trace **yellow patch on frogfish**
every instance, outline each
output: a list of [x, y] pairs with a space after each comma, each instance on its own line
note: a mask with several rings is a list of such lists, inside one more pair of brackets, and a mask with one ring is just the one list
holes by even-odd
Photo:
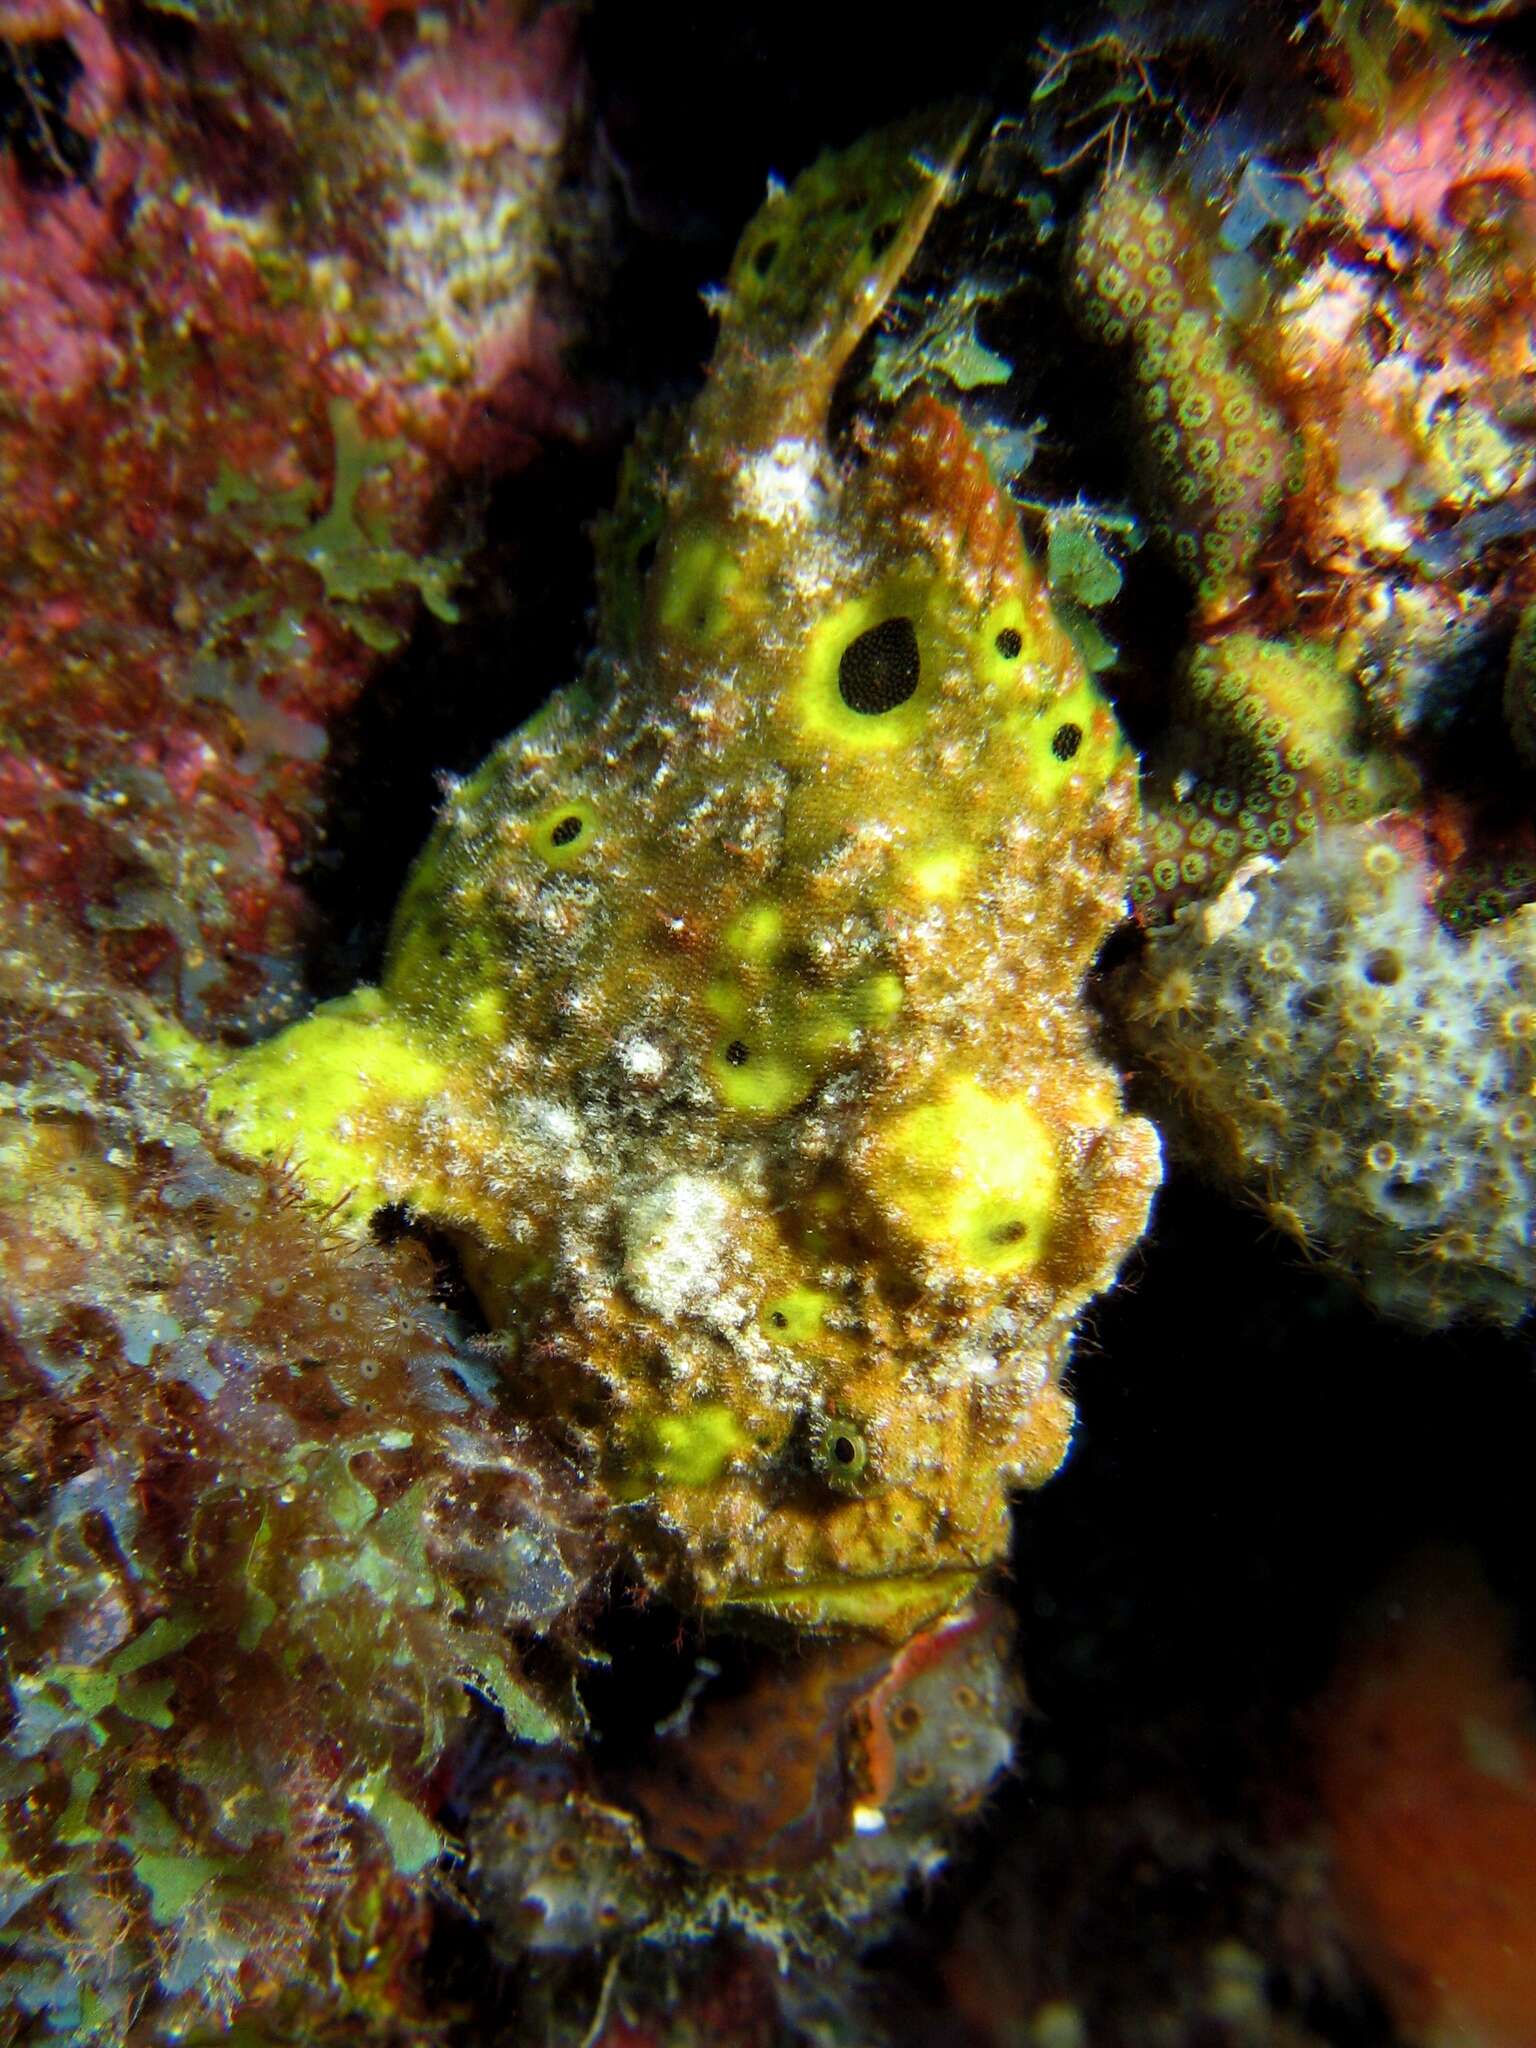
[[1137, 822], [1136, 761], [1051, 610], [1012, 513], [958, 415], [921, 395], [837, 452], [827, 426], [834, 386], [942, 204], [964, 124], [938, 119], [826, 158], [766, 205], [745, 234], [727, 285], [717, 354], [646, 517], [618, 517], [626, 643], [582, 697], [557, 698], [453, 794], [403, 893], [381, 987], [332, 1006], [235, 1062], [214, 1091], [249, 1150], [279, 1150], [359, 1228], [378, 1203], [403, 1203], [452, 1236], [529, 1404], [586, 1433], [628, 1542], [675, 1595], [709, 1606], [901, 1636], [953, 1604], [1006, 1548], [1009, 1489], [1048, 1478], [1066, 1452], [1073, 1412], [1062, 1383], [1076, 1318], [1140, 1233], [1160, 1168], [1155, 1133], [1124, 1111], [1116, 1076], [1096, 1052], [1083, 980], [1122, 911]]

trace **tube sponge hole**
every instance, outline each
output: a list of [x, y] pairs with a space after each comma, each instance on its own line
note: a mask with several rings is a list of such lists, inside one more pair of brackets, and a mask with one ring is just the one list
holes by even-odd
[[709, 1074], [725, 1107], [752, 1116], [774, 1117], [797, 1105], [811, 1091], [815, 1077], [802, 1061], [734, 1034], [710, 1053]]
[[1126, 744], [1108, 704], [1092, 684], [1086, 681], [1043, 706], [1017, 710], [1009, 716], [1006, 727], [1021, 747], [1024, 768], [1040, 801], [1049, 802], [1056, 798], [1072, 777], [1081, 776], [1086, 788], [1096, 789], [1104, 784], [1127, 756]]
[[814, 1344], [823, 1337], [826, 1310], [833, 1299], [828, 1293], [809, 1287], [798, 1287], [766, 1303], [759, 1324], [771, 1341], [790, 1344]]
[[935, 630], [930, 613], [944, 586], [907, 578], [850, 600], [838, 607], [812, 631], [794, 699], [801, 730], [820, 742], [863, 752], [911, 745], [923, 730], [945, 665], [946, 635]]
[[1364, 964], [1364, 973], [1367, 980], [1378, 986], [1392, 986], [1402, 977], [1402, 961], [1398, 952], [1389, 946], [1372, 950]]

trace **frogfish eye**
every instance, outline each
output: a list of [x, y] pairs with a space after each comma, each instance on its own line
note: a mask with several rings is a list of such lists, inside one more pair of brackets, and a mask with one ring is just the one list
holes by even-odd
[[815, 1464], [820, 1475], [827, 1483], [840, 1490], [856, 1489], [865, 1477], [869, 1463], [869, 1448], [863, 1433], [845, 1418], [828, 1417], [815, 1443]]

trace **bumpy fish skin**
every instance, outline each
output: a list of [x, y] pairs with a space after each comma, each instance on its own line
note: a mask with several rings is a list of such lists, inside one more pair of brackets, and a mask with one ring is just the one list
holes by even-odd
[[720, 345], [670, 462], [609, 534], [610, 646], [582, 691], [557, 698], [452, 795], [401, 899], [383, 979], [239, 1060], [215, 1091], [248, 1149], [288, 1151], [315, 1190], [361, 1222], [379, 1202], [401, 1203], [452, 1234], [533, 1412], [588, 1438], [628, 1539], [656, 1576], [689, 1601], [900, 1637], [953, 1605], [1006, 1546], [1008, 1490], [1048, 1478], [1066, 1452], [1073, 1410], [1061, 1384], [1076, 1318], [1140, 1234], [1160, 1169], [1155, 1132], [1124, 1112], [1116, 1074], [1095, 1051], [1083, 980], [1122, 909], [1137, 825], [1136, 761], [1052, 612], [1013, 516], [957, 414], [921, 395], [835, 453], [827, 424], [834, 387], [942, 203], [965, 123], [941, 116], [823, 160], [767, 203], [742, 240], [723, 299]]

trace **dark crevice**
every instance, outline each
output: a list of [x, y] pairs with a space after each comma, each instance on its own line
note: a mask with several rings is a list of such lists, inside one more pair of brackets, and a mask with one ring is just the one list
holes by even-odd
[[68, 122], [70, 94], [83, 69], [70, 41], [62, 36], [29, 40], [0, 40], [0, 137], [16, 163], [23, 185], [34, 192], [51, 193], [89, 182], [96, 156], [95, 142]]
[[461, 1262], [451, 1240], [442, 1232], [429, 1226], [402, 1205], [390, 1204], [375, 1211], [370, 1220], [371, 1233], [379, 1244], [389, 1247], [409, 1237], [422, 1247], [431, 1263], [431, 1298], [453, 1316], [463, 1337], [486, 1335], [490, 1327], [464, 1275]]
[[594, 1647], [606, 1661], [587, 1663], [579, 1680], [580, 1695], [591, 1724], [594, 1753], [605, 1770], [618, 1770], [632, 1763], [649, 1749], [658, 1726], [680, 1711], [711, 1669], [700, 1667], [702, 1635], [698, 1621], [650, 1591], [634, 1576], [623, 1576], [616, 1585], [593, 1631]]
[[123, 11], [123, 25], [126, 35], [153, 55], [158, 63], [168, 68], [179, 67], [190, 58], [198, 39], [198, 26], [188, 16], [163, 5], [155, 5], [152, 0], [129, 0]]
[[374, 677], [366, 693], [332, 729], [325, 838], [312, 857], [303, 881], [319, 916], [307, 972], [317, 995], [332, 995], [378, 974], [393, 906], [442, 800], [445, 776], [465, 776], [554, 690], [577, 679], [589, 642], [594, 583], [589, 527], [613, 499], [617, 464], [616, 448], [580, 449], [562, 445], [543, 452], [528, 468], [493, 485], [486, 508], [487, 538], [471, 583], [456, 596], [463, 616], [453, 627], [425, 617], [400, 654]]

